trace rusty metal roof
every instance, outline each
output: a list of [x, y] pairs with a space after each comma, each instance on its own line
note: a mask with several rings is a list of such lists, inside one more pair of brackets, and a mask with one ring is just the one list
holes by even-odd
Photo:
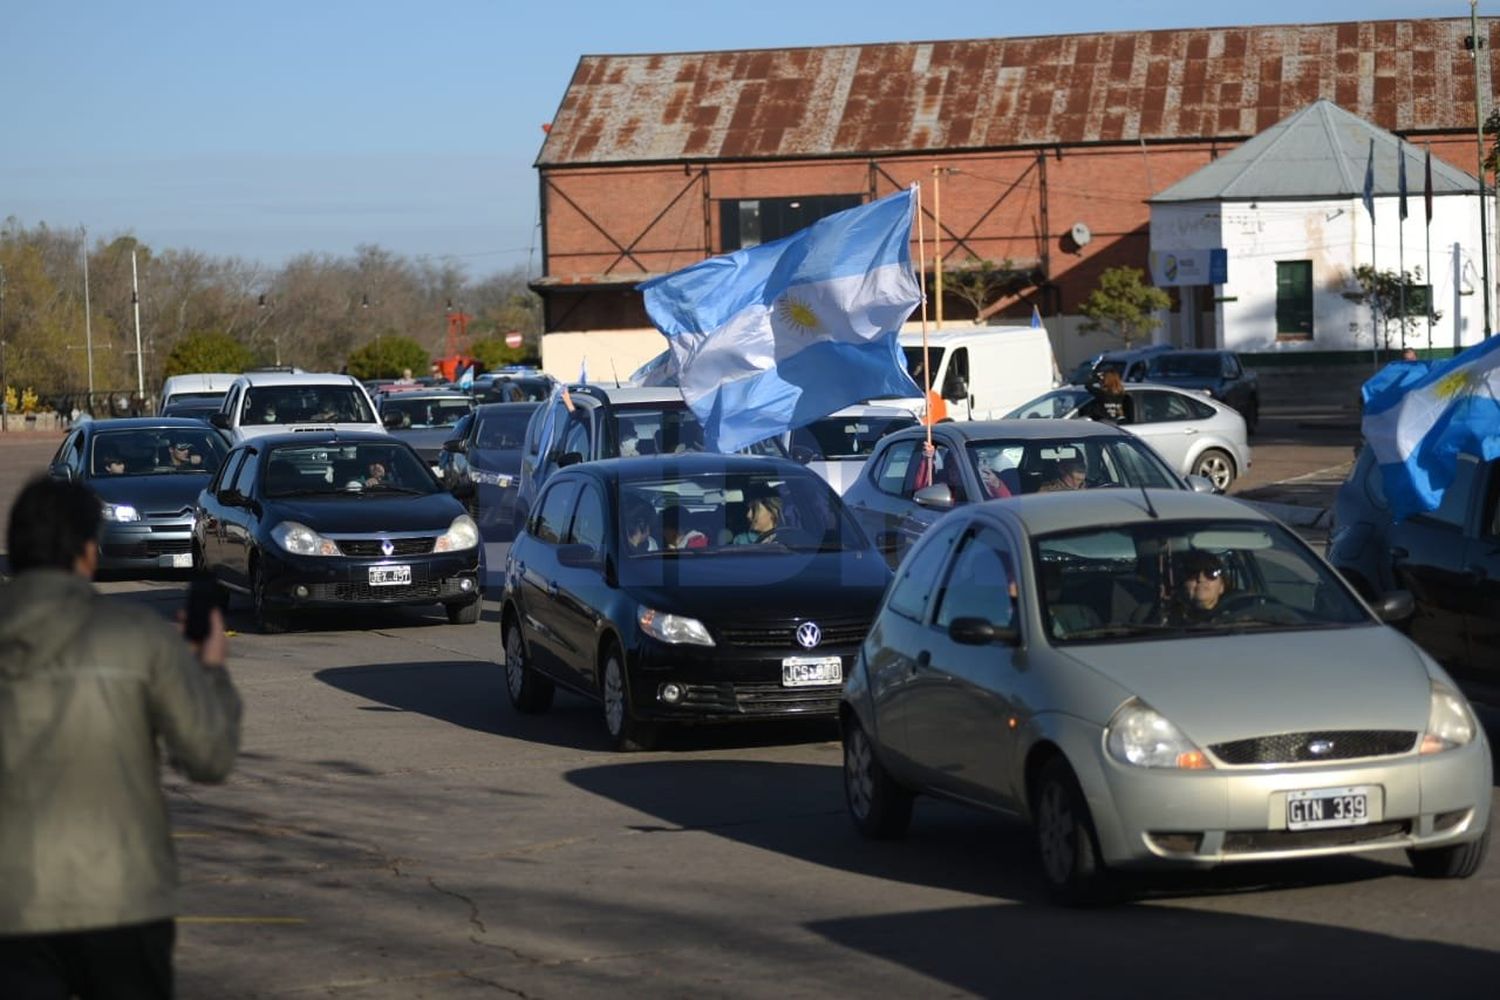
[[[1074, 144], [1248, 138], [1322, 97], [1391, 131], [1403, 133], [1473, 129], [1474, 62], [1465, 47], [1468, 18], [1217, 28], [701, 53], [585, 56], [581, 58], [536, 162], [542, 167], [694, 160], [776, 159]], [[1495, 76], [1500, 21], [1483, 21], [1490, 80]]]

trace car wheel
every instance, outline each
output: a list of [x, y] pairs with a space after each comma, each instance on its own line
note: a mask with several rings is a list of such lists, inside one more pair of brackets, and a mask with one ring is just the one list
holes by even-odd
[[450, 624], [473, 624], [479, 621], [483, 603], [477, 598], [469, 602], [444, 605]]
[[259, 632], [263, 634], [279, 634], [286, 631], [286, 621], [282, 614], [275, 611], [268, 606], [266, 591], [266, 581], [257, 566], [252, 571], [251, 589], [254, 621]]
[[1225, 451], [1210, 448], [1204, 451], [1194, 463], [1192, 473], [1206, 478], [1212, 482], [1217, 492], [1225, 493], [1233, 483], [1236, 477], [1234, 461]]
[[848, 810], [856, 829], [869, 839], [895, 839], [905, 835], [912, 817], [913, 795], [894, 781], [879, 762], [872, 743], [857, 720], [852, 715], [846, 724], [843, 741], [844, 759], [844, 783]]
[[1037, 780], [1033, 795], [1033, 821], [1043, 871], [1050, 893], [1057, 902], [1067, 906], [1084, 906], [1103, 901], [1108, 887], [1107, 871], [1100, 860], [1094, 828], [1083, 794], [1071, 769], [1063, 758], [1055, 758], [1044, 766]]
[[607, 652], [601, 672], [601, 688], [604, 718], [606, 730], [615, 749], [621, 751], [649, 749], [654, 741], [654, 732], [650, 726], [635, 719], [630, 705], [628, 683], [625, 674], [622, 655], [617, 646], [612, 646]]
[[519, 624], [512, 615], [507, 621], [504, 630], [504, 646], [507, 689], [511, 703], [519, 711], [526, 714], [538, 714], [546, 711], [552, 706], [555, 690], [554, 685], [531, 668], [526, 661], [526, 652]]
[[1486, 829], [1484, 835], [1478, 840], [1453, 846], [1423, 850], [1409, 849], [1406, 854], [1417, 875], [1425, 878], [1458, 879], [1469, 878], [1479, 870], [1486, 856], [1490, 838], [1490, 830]]

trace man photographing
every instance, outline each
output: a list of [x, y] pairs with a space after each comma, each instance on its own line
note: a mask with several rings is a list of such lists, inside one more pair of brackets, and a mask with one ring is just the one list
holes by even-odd
[[241, 703], [225, 668], [226, 644], [222, 615], [214, 609], [205, 639], [192, 647], [170, 625], [132, 606], [102, 599], [90, 582], [97, 567], [100, 502], [84, 485], [40, 478], [27, 485], [14, 504], [7, 534], [13, 580], [0, 588], [0, 997], [171, 997], [177, 876], [159, 773], [163, 753], [192, 781], [218, 782], [229, 774], [237, 754]]

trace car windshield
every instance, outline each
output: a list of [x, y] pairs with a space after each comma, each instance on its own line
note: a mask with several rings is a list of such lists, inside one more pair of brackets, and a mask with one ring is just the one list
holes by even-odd
[[241, 425], [351, 422], [358, 423], [375, 423], [375, 418], [362, 392], [352, 385], [293, 385], [253, 387], [246, 391], [241, 413]]
[[[926, 388], [926, 374], [923, 362], [924, 350], [918, 346], [903, 347], [908, 373], [919, 388]], [[929, 348], [927, 352], [930, 356], [932, 373], [941, 372], [944, 353], [944, 349], [938, 348]]]
[[476, 448], [487, 450], [520, 450], [523, 446], [525, 433], [534, 408], [519, 407], [514, 409], [505, 408], [482, 413], [478, 418], [480, 422], [476, 437]]
[[1159, 377], [1218, 377], [1221, 371], [1221, 363], [1218, 355], [1208, 354], [1163, 354], [1151, 359], [1148, 369], [1148, 378]]
[[[683, 405], [671, 406], [621, 406], [616, 409], [616, 428], [612, 440], [607, 436], [601, 456], [605, 458], [660, 454], [676, 454], [706, 451], [702, 428], [693, 412]], [[741, 453], [785, 457], [787, 453], [779, 438], [769, 438], [742, 449]]]
[[381, 419], [390, 430], [410, 430], [452, 427], [471, 411], [474, 403], [465, 396], [416, 398], [410, 397], [392, 396], [384, 400], [381, 406]]
[[280, 445], [271, 450], [265, 459], [264, 492], [267, 497], [314, 495], [407, 493], [424, 495], [439, 492], [439, 487], [428, 468], [408, 446], [393, 441], [383, 442], [296, 444]]
[[808, 460], [814, 461], [864, 458], [869, 456], [880, 439], [886, 434], [916, 425], [917, 419], [911, 416], [877, 416], [845, 417], [831, 416], [792, 431], [792, 444], [794, 452], [800, 455], [803, 448], [808, 454]]
[[1113, 487], [1182, 489], [1180, 481], [1153, 451], [1131, 436], [1123, 434], [1118, 437], [1105, 437], [998, 440], [970, 442], [967, 448], [977, 478], [990, 498], [1069, 490]]
[[1006, 415], [1008, 419], [1029, 418], [1041, 418], [1050, 419], [1066, 417], [1085, 402], [1089, 398], [1089, 394], [1085, 389], [1064, 388], [1047, 393], [1017, 408]]
[[747, 557], [785, 551], [818, 552], [864, 550], [869, 544], [823, 479], [809, 473], [705, 473], [676, 476], [642, 476], [622, 479], [620, 484], [621, 550], [626, 557], [644, 558], [721, 553]]
[[1034, 542], [1043, 620], [1051, 642], [1061, 644], [1341, 627], [1371, 622], [1370, 617], [1336, 575], [1309, 554], [1305, 546], [1278, 524], [1259, 521], [1203, 520], [1157, 520], [1040, 536]]
[[229, 449], [221, 435], [206, 427], [175, 427], [100, 432], [93, 436], [91, 467], [93, 476], [194, 474], [216, 472]]
[[497, 378], [483, 390], [483, 401], [488, 403], [501, 402], [522, 402], [547, 401], [551, 391], [551, 384], [548, 380], [540, 378]]

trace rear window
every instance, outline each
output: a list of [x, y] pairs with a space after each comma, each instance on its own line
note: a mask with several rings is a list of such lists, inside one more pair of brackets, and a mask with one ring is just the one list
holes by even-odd
[[793, 449], [805, 449], [812, 453], [811, 460], [828, 460], [864, 458], [871, 454], [879, 440], [887, 434], [918, 424], [913, 416], [889, 416], [885, 417], [829, 417], [792, 431]]
[[241, 424], [354, 423], [375, 423], [375, 417], [362, 391], [349, 384], [295, 385], [250, 387], [241, 406]]

